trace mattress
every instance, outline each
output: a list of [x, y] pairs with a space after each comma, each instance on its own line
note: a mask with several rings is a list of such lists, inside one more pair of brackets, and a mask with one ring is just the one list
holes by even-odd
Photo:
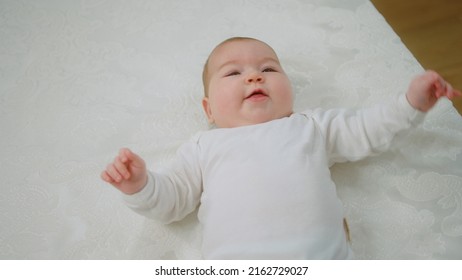
[[[361, 108], [384, 102], [405, 92], [411, 78], [424, 70], [371, 3], [366, 0], [312, 0], [262, 1], [258, 0], [126, 1], [37, 1], [1, 0], [0, 5], [0, 187], [0, 259], [200, 259], [201, 229], [194, 212], [182, 221], [167, 225], [139, 216], [124, 206], [117, 190], [100, 180], [99, 174], [122, 147], [129, 147], [145, 158], [149, 168], [154, 169], [169, 163], [180, 145], [198, 131], [209, 129], [201, 105], [203, 94], [201, 79], [202, 68], [209, 53], [216, 44], [231, 36], [245, 36], [258, 38], [273, 46], [293, 84], [296, 111], [314, 107], [331, 108], [338, 107]], [[330, 168], [350, 226], [352, 248], [358, 259], [462, 259], [462, 119], [448, 100], [440, 100], [421, 125], [396, 140], [389, 151], [359, 162], [338, 164]]]

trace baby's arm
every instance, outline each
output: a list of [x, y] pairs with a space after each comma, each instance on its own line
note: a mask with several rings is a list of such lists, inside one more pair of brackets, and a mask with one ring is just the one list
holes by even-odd
[[442, 97], [446, 97], [452, 99], [457, 96], [462, 96], [461, 92], [452, 88], [452, 86], [447, 82], [437, 73], [433, 71], [429, 70], [423, 74], [416, 77], [412, 81], [406, 94], [407, 99], [411, 106], [420, 111], [425, 112], [429, 111], [436, 103], [438, 99]]
[[142, 215], [167, 223], [180, 220], [195, 209], [200, 202], [202, 190], [202, 181], [201, 172], [198, 160], [198, 147], [197, 143], [193, 141], [189, 141], [181, 146], [177, 152], [177, 157], [168, 168], [159, 168], [156, 173], [147, 171], [145, 162], [142, 158], [126, 148], [121, 149], [119, 153], [101, 174], [101, 178], [105, 181], [111, 184], [125, 194], [122, 196], [125, 203], [129, 208]]
[[400, 96], [389, 104], [383, 104], [370, 108], [355, 111], [349, 110], [340, 110], [314, 111], [312, 115], [319, 125], [326, 139], [326, 147], [329, 155], [330, 163], [359, 160], [367, 156], [379, 153], [388, 149], [394, 136], [400, 132], [408, 129], [422, 120], [423, 112], [429, 111], [436, 103], [439, 97], [453, 98], [462, 94], [456, 90], [434, 71], [428, 71], [413, 79], [406, 94]]
[[146, 165], [143, 159], [127, 148], [122, 148], [112, 163], [109, 164], [106, 169], [101, 174], [101, 178], [115, 187], [124, 193], [130, 195], [138, 192], [143, 189], [147, 182], [147, 172]]

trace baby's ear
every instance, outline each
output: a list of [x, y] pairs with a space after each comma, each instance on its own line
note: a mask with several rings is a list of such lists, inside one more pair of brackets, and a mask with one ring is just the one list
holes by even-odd
[[214, 123], [214, 119], [212, 115], [211, 107], [210, 106], [209, 99], [208, 97], [204, 97], [202, 101], [202, 105], [205, 113], [210, 124], [212, 124]]

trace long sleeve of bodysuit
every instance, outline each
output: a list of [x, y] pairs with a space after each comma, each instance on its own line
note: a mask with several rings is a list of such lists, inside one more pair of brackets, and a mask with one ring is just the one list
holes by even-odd
[[406, 95], [401, 95], [388, 104], [360, 110], [342, 110], [336, 109], [323, 111], [318, 109], [312, 111], [308, 111], [306, 115], [314, 119], [322, 133], [326, 143], [325, 143], [330, 165], [336, 162], [353, 161], [359, 160], [371, 155], [379, 153], [387, 150], [396, 134], [400, 132], [408, 129], [418, 123], [423, 119], [424, 114], [412, 107], [407, 100]]

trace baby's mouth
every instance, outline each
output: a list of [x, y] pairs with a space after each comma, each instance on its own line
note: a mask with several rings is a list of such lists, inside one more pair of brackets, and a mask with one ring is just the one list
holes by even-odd
[[260, 89], [256, 89], [248, 95], [245, 99], [249, 99], [256, 100], [262, 99], [268, 97], [268, 96], [264, 91]]

